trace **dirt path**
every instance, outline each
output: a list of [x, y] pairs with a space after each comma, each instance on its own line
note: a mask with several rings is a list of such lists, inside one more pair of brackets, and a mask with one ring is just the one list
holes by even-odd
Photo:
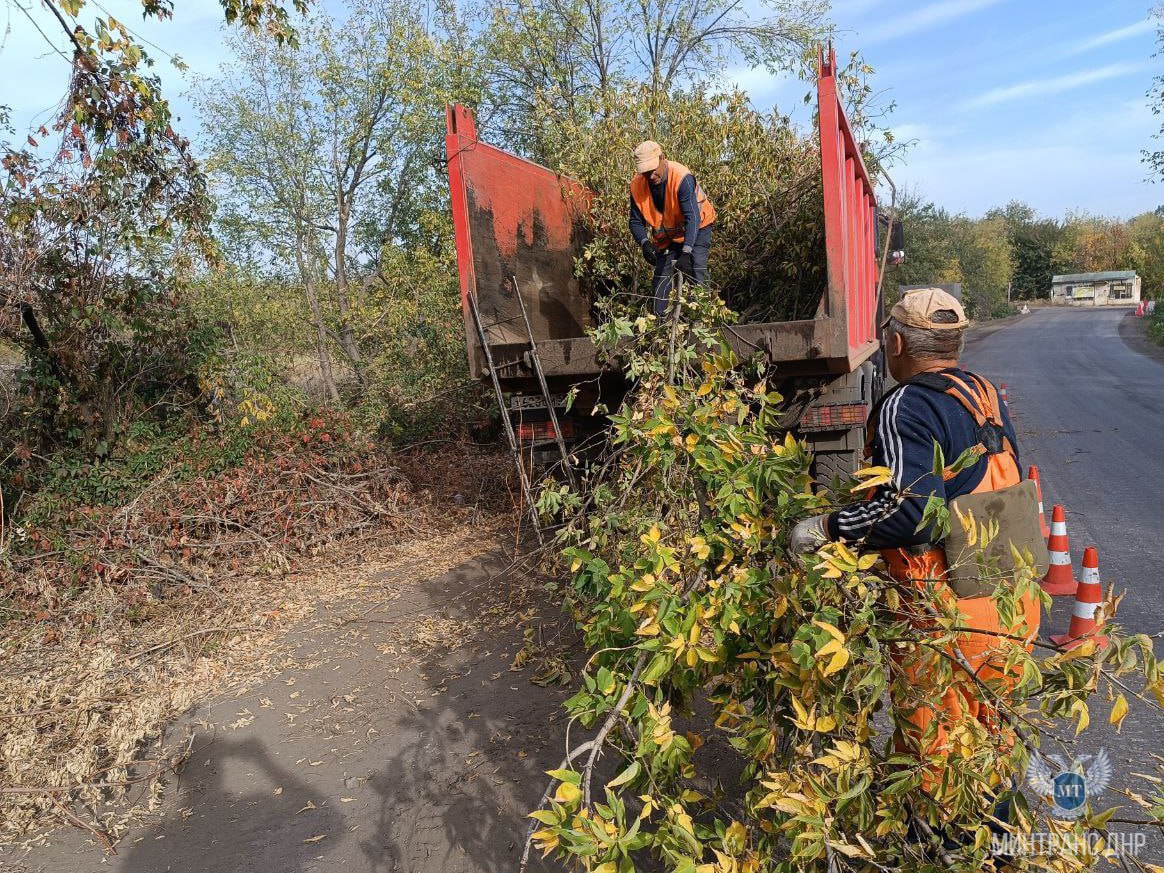
[[162, 873], [168, 871], [295, 873], [310, 871], [514, 871], [526, 829], [525, 813], [535, 803], [545, 781], [541, 772], [559, 763], [565, 725], [560, 703], [572, 692], [565, 686], [542, 688], [530, 681], [539, 666], [537, 651], [559, 650], [573, 638], [552, 604], [536, 634], [542, 641], [524, 667], [511, 667], [524, 645], [523, 621], [534, 614], [528, 571], [512, 571], [512, 544], [498, 541], [494, 549], [430, 579], [418, 566], [379, 578], [381, 595], [326, 608], [287, 635], [292, 666], [242, 694], [201, 704], [180, 723], [197, 728], [193, 750], [178, 777], [167, 785], [159, 811], [130, 832], [110, 858], [82, 831], [57, 832], [49, 844], [30, 850], [0, 850], [0, 868], [17, 873]]

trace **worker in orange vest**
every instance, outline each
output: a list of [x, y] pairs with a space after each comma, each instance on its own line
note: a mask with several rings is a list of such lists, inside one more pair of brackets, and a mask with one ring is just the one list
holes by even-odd
[[[920, 524], [931, 494], [948, 502], [961, 496], [1001, 490], [1022, 482], [1015, 430], [993, 384], [958, 367], [968, 321], [959, 300], [939, 288], [910, 291], [894, 306], [883, 327], [886, 358], [891, 375], [899, 384], [872, 409], [867, 427], [871, 463], [891, 469], [893, 480], [876, 488], [867, 499], [800, 522], [791, 533], [789, 550], [801, 556], [815, 551], [828, 539], [880, 550], [890, 575], [906, 589], [932, 586], [937, 596], [964, 615], [964, 626], [985, 632], [960, 634], [955, 645], [975, 673], [956, 670], [948, 687], [935, 688], [933, 654], [920, 658], [926, 647], [896, 653], [897, 672], [892, 686], [898, 749], [932, 761], [942, 761], [949, 750], [949, 738], [972, 719], [982, 725], [1003, 751], [1015, 740], [994, 705], [983, 701], [978, 682], [1012, 688], [1017, 678], [1005, 665], [1010, 636], [1026, 642], [1028, 651], [1040, 625], [1039, 602], [1035, 593], [1024, 594], [1018, 611], [1009, 621], [1001, 617], [989, 590], [954, 591], [942, 542], [936, 542], [932, 524]], [[933, 469], [936, 442], [949, 463], [974, 447], [978, 459], [960, 471], [935, 476]], [[932, 618], [917, 608], [910, 610], [908, 598], [902, 611], [922, 635], [932, 630]], [[937, 707], [920, 702], [918, 688], [940, 698]], [[1005, 579], [983, 582], [985, 588], [1007, 583]]]
[[653, 284], [653, 311], [660, 316], [667, 311], [669, 294], [676, 270], [691, 281], [702, 283], [706, 280], [708, 257], [716, 211], [691, 171], [683, 165], [666, 159], [659, 144], [648, 139], [634, 149], [636, 174], [630, 184], [630, 232], [643, 251], [644, 258], [654, 267]]

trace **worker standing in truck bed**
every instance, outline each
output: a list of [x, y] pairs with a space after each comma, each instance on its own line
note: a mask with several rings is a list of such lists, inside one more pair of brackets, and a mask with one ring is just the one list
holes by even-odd
[[636, 173], [630, 184], [630, 232], [643, 251], [644, 258], [653, 266], [653, 311], [659, 316], [668, 309], [668, 297], [675, 270], [697, 284], [706, 281], [708, 258], [716, 211], [692, 172], [684, 165], [666, 159], [659, 144], [648, 139], [633, 150]]

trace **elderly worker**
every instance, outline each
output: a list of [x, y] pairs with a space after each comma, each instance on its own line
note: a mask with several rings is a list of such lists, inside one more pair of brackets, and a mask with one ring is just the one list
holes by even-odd
[[[990, 634], [964, 633], [956, 643], [981, 681], [998, 680], [1003, 687], [1014, 684], [1006, 670], [999, 634], [1011, 634], [1029, 640], [1038, 632], [1039, 604], [1036, 595], [1025, 595], [1012, 622], [1004, 622], [988, 592], [981, 596], [957, 597], [947, 584], [947, 556], [931, 525], [919, 526], [931, 494], [948, 501], [960, 496], [1004, 489], [1022, 482], [1016, 437], [1007, 412], [990, 381], [958, 367], [967, 320], [960, 302], [940, 288], [912, 291], [894, 306], [884, 326], [885, 351], [891, 376], [899, 383], [871, 412], [869, 424], [871, 462], [892, 470], [892, 481], [875, 489], [868, 499], [802, 522], [793, 531], [789, 549], [802, 555], [815, 550], [829, 539], [880, 549], [892, 578], [921, 589], [931, 584], [965, 616], [965, 625]], [[898, 748], [923, 757], [943, 755], [948, 733], [960, 720], [977, 719], [1003, 747], [1011, 742], [993, 707], [982, 704], [972, 685], [975, 680], [956, 671], [950, 686], [937, 689], [923, 661], [901, 663], [894, 698]], [[940, 444], [948, 465], [967, 449], [976, 448], [978, 459], [957, 473], [933, 474], [934, 443]], [[917, 688], [940, 692], [941, 703], [935, 708], [917, 704]], [[922, 740], [936, 717], [938, 722], [930, 743]], [[929, 622], [914, 614], [910, 617], [923, 631]]]
[[694, 282], [702, 283], [706, 280], [708, 257], [716, 211], [691, 171], [682, 164], [666, 159], [658, 142], [644, 141], [634, 151], [636, 174], [630, 184], [630, 206], [629, 229], [645, 258], [654, 267], [653, 286], [653, 311], [660, 316], [667, 310], [669, 290], [676, 270]]

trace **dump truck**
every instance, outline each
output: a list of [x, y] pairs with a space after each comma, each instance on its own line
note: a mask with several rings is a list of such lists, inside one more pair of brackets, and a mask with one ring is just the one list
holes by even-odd
[[[493, 382], [521, 452], [534, 462], [548, 462], [591, 441], [605, 429], [605, 422], [592, 413], [600, 402], [612, 409], [626, 384], [616, 366], [600, 360], [587, 333], [596, 318], [575, 274], [575, 262], [591, 234], [585, 216], [589, 192], [581, 183], [479, 140], [472, 111], [455, 103], [446, 107], [446, 144], [456, 248], [471, 377]], [[819, 52], [817, 87], [828, 286], [812, 319], [732, 325], [723, 335], [742, 359], [761, 351], [771, 363], [772, 385], [789, 399], [789, 428], [808, 441], [815, 455], [815, 476], [823, 482], [852, 473], [861, 463], [867, 414], [882, 392], [884, 376], [879, 334], [883, 305], [879, 282], [889, 251], [902, 248], [898, 229], [879, 212], [874, 187], [838, 96], [835, 52]]]

